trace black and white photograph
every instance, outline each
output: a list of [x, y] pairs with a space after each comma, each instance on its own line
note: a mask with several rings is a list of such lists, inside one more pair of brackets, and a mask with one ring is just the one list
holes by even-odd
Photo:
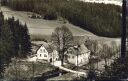
[[128, 81], [128, 0], [0, 0], [0, 81]]

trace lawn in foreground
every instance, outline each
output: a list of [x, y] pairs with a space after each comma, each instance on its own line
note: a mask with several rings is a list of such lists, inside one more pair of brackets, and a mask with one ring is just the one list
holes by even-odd
[[41, 76], [41, 74], [47, 72], [47, 71], [51, 71], [55, 69], [56, 68], [48, 63], [42, 63], [38, 62], [34, 63], [30, 62], [26, 62], [20, 61], [22, 62], [13, 62], [8, 66], [10, 67], [6, 68], [5, 74], [5, 78], [9, 80], [18, 80], [16, 79], [25, 80], [29, 80], [36, 76]]

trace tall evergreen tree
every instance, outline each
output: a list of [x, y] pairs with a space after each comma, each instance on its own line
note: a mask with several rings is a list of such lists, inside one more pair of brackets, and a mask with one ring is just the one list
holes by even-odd
[[14, 21], [14, 17], [8, 19], [8, 23], [9, 25], [14, 38], [14, 40], [15, 44], [14, 42], [15, 50], [14, 56], [16, 56], [18, 53], [18, 51], [17, 46], [18, 48], [17, 41], [18, 43], [17, 39], [16, 34], [17, 36], [17, 31], [16, 31], [18, 27], [16, 27], [16, 23], [15, 22], [17, 21]]
[[14, 37], [14, 41], [15, 43], [14, 44], [15, 48], [15, 52], [14, 57], [18, 57], [19, 55], [18, 56], [19, 47], [20, 41], [19, 43], [20, 38], [20, 34], [21, 30], [19, 24], [19, 20], [17, 20], [15, 21], [14, 17], [11, 18], [10, 19], [9, 17], [8, 22], [10, 26], [10, 28], [12, 32]]
[[[4, 17], [2, 12], [0, 12], [0, 32], [1, 32], [1, 28], [4, 22]], [[1, 37], [1, 33], [0, 34]]]
[[1, 32], [1, 39], [2, 45], [1, 54], [4, 54], [4, 56], [7, 56], [7, 62], [9, 57], [10, 59], [13, 55], [15, 51], [14, 44], [14, 38], [10, 28], [7, 22], [6, 21], [2, 27]]
[[1, 66], [0, 70], [1, 70], [0, 74], [2, 75], [3, 71], [4, 73], [4, 68], [11, 62], [11, 58], [13, 55], [15, 50], [14, 47], [14, 38], [10, 28], [7, 22], [6, 22], [2, 25], [1, 32], [0, 46], [0, 68]]
[[3, 62], [1, 58], [2, 56], [1, 52], [2, 46], [1, 33], [2, 26], [4, 22], [4, 20], [2, 12], [0, 12], [0, 77], [1, 79], [4, 71], [4, 66]]
[[14, 17], [13, 17], [9, 19], [8, 22], [9, 24], [14, 37], [14, 41], [15, 43], [14, 44], [15, 48], [15, 52], [14, 57], [16, 57], [20, 58], [25, 57], [30, 54], [31, 50], [31, 45], [30, 36], [28, 32], [27, 25], [26, 24], [24, 25], [20, 24], [19, 20], [17, 20], [15, 21]]
[[27, 25], [25, 23], [24, 27], [20, 27], [22, 28], [21, 31], [21, 53], [22, 53], [21, 57], [25, 57], [31, 53], [31, 47], [32, 49], [30, 38], [30, 34], [29, 36]]

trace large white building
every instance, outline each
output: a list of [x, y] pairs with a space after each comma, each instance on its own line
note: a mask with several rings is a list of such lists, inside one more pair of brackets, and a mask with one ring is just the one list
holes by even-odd
[[84, 44], [81, 44], [80, 47], [71, 47], [67, 50], [66, 54], [68, 62], [77, 66], [77, 65], [80, 66], [81, 66], [88, 63], [89, 62], [90, 52], [91, 54], [90, 50], [88, 50]]

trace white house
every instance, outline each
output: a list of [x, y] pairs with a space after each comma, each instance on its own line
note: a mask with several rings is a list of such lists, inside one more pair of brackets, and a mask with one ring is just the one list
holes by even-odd
[[[57, 61], [59, 59], [58, 52], [49, 44], [45, 42], [42, 42], [42, 44], [40, 46], [38, 46], [38, 49], [35, 48], [35, 47], [34, 48], [35, 50], [34, 51], [35, 51], [35, 55], [33, 57], [31, 57], [31, 60], [33, 60], [33, 61], [39, 61], [39, 60], [43, 60], [48, 62], [54, 62], [54, 61]], [[37, 47], [37, 46], [36, 46]], [[36, 51], [35, 50], [36, 50]]]
[[78, 66], [81, 66], [88, 63], [89, 61], [90, 54], [90, 50], [87, 49], [83, 43], [81, 46], [80, 44], [80, 46], [76, 48], [77, 47], [70, 47], [67, 51], [66, 53], [68, 62], [76, 65], [76, 67], [78, 63]]

